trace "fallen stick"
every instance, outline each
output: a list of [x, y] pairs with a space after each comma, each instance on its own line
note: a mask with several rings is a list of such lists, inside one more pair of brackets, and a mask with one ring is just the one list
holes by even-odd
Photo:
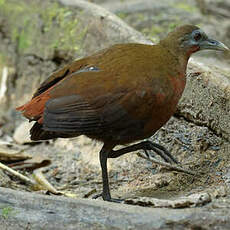
[[20, 173], [16, 171], [5, 165], [0, 162], [0, 168], [6, 171], [15, 176], [21, 180], [29, 184], [34, 186], [34, 185], [38, 184], [36, 182], [28, 177], [27, 177]]

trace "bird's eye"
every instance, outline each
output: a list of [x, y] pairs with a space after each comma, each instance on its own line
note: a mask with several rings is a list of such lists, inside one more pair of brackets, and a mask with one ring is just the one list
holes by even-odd
[[199, 41], [202, 37], [201, 33], [200, 32], [196, 32], [193, 37], [195, 41]]

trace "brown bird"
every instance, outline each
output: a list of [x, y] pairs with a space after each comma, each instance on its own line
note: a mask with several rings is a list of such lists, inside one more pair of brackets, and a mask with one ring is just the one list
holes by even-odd
[[75, 61], [54, 73], [44, 81], [35, 93], [30, 101], [16, 110], [23, 111], [23, 115], [31, 121], [37, 121], [30, 131], [32, 140], [45, 140], [59, 137], [66, 138], [84, 135], [100, 141], [104, 144], [100, 152], [100, 162], [102, 170], [103, 189], [102, 198], [108, 201], [119, 201], [111, 198], [109, 187], [107, 169], [107, 158], [116, 158], [126, 153], [141, 149], [146, 151], [151, 150], [158, 154], [167, 162], [177, 162], [163, 146], [146, 140], [118, 150], [112, 150], [117, 145], [131, 143], [138, 140], [142, 140], [151, 136], [168, 121], [175, 111], [176, 107], [185, 87], [186, 79], [186, 67], [191, 54], [200, 50], [208, 49], [224, 51], [229, 49], [222, 43], [211, 39], [198, 27], [191, 25], [185, 25], [176, 29], [156, 45], [134, 44], [119, 44], [100, 51], [91, 56]]

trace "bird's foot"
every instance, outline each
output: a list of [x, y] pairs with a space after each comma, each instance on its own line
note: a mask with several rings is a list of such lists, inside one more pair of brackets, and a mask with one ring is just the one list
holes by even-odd
[[124, 199], [111, 198], [105, 201], [111, 202], [118, 203], [123, 203], [124, 201]]
[[147, 158], [150, 158], [151, 154], [150, 156], [149, 151], [153, 151], [160, 156], [165, 160], [165, 162], [172, 164], [175, 163], [173, 164], [177, 164], [181, 165], [180, 164], [172, 155], [167, 149], [159, 144], [153, 142], [147, 141], [146, 140], [145, 144], [147, 148], [144, 149], [145, 154]]
[[[110, 196], [108, 197], [103, 198], [104, 201], [112, 202], [117, 203], [121, 203], [125, 200], [123, 199], [111, 198]], [[100, 194], [97, 194], [92, 197], [94, 199], [98, 199], [96, 198], [102, 197], [102, 193], [98, 193]]]
[[95, 195], [91, 198], [93, 199], [96, 199], [102, 196], [102, 193], [100, 193]]

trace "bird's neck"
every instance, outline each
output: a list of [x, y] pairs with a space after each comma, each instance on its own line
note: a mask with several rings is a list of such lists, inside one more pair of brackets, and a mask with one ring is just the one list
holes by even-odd
[[186, 73], [186, 72], [188, 61], [190, 57], [190, 55], [179, 55], [178, 58], [180, 66], [180, 68], [182, 71], [182, 72]]
[[184, 72], [185, 74], [188, 62], [188, 61], [191, 55], [191, 52], [187, 52], [184, 48], [180, 47], [177, 43], [168, 42], [167, 40], [162, 40], [160, 43], [160, 45], [170, 53], [174, 58], [174, 59], [178, 61], [180, 72]]

